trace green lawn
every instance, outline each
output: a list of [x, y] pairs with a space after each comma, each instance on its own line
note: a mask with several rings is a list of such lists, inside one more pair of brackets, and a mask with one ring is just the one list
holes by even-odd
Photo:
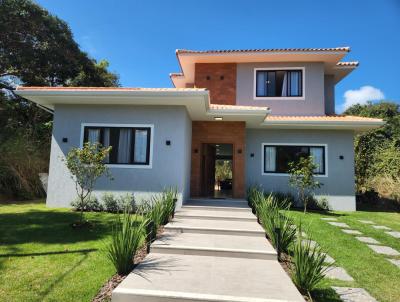
[[90, 301], [96, 294], [105, 281], [114, 274], [114, 268], [107, 260], [104, 250], [104, 243], [110, 233], [114, 215], [101, 213], [91, 213], [86, 215], [94, 224], [93, 229], [74, 229], [70, 227], [70, 223], [77, 221], [80, 215], [67, 209], [47, 209], [43, 203], [30, 203], [32, 204], [0, 205], [0, 301]]
[[[305, 232], [310, 235], [331, 256], [336, 260], [337, 265], [343, 267], [354, 278], [355, 282], [345, 282], [330, 280], [324, 281], [321, 285], [321, 294], [325, 294], [331, 285], [342, 286], [361, 287], [365, 289], [379, 301], [383, 302], [388, 301], [400, 301], [400, 269], [385, 259], [388, 257], [374, 253], [367, 245], [356, 240], [353, 235], [349, 235], [344, 233], [337, 227], [329, 225], [327, 222], [320, 219], [322, 217], [336, 217], [339, 222], [346, 222], [351, 228], [361, 231], [366, 236], [374, 238], [384, 245], [386, 245], [400, 251], [400, 240], [389, 235], [385, 234], [383, 230], [376, 230], [369, 225], [363, 224], [357, 220], [369, 220], [373, 221], [377, 224], [387, 226], [396, 231], [400, 231], [400, 213], [370, 212], [361, 211], [352, 213], [336, 212], [329, 215], [325, 215], [317, 213], [308, 213], [305, 215], [301, 212], [291, 211], [297, 222], [301, 221]], [[329, 299], [325, 296], [320, 301], [338, 301], [335, 298]]]

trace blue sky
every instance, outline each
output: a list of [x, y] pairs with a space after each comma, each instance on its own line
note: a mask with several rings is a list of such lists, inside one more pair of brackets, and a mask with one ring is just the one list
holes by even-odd
[[[121, 0], [116, 1], [96, 0], [70, 0], [66, 1], [38, 0], [39, 4], [68, 23], [80, 47], [96, 59], [107, 59], [110, 63], [110, 69], [119, 74], [122, 86], [133, 87], [172, 87], [168, 74], [179, 70], [175, 55], [175, 48], [196, 49], [229, 49], [350, 46], [352, 50], [345, 59], [360, 61], [360, 67], [336, 86], [336, 107], [339, 112], [343, 107], [345, 91], [355, 90], [347, 93], [347, 102], [352, 103], [355, 99], [384, 98], [400, 102], [400, 32], [400, 0], [346, 0], [324, 1], [299, 0], [221, 1], [187, 1], [177, 0], [143, 1]], [[373, 86], [360, 89], [364, 86]]]

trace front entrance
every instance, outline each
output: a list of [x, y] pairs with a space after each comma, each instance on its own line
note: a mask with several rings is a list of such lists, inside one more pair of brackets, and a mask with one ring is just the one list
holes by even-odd
[[215, 198], [232, 198], [233, 180], [233, 144], [210, 144], [204, 143], [202, 146], [202, 162], [201, 166], [202, 194], [204, 197]]
[[216, 122], [202, 121], [192, 121], [192, 132], [191, 181], [191, 197], [224, 198], [244, 198], [245, 194], [244, 170], [245, 138], [245, 122], [228, 122], [220, 121]]

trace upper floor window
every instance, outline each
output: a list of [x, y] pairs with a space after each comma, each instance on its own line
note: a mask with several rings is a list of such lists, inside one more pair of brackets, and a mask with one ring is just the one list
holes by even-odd
[[256, 70], [256, 97], [303, 97], [303, 70], [299, 69], [287, 70], [261, 70]]
[[135, 165], [150, 166], [151, 127], [141, 125], [133, 127], [124, 126], [122, 127], [110, 125], [104, 126], [88, 125], [83, 128], [84, 137], [82, 142], [99, 143], [104, 147], [113, 146], [110, 153], [105, 160], [106, 163], [116, 165]]

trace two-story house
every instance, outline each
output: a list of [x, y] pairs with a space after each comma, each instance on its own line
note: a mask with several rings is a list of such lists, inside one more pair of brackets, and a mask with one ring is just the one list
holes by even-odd
[[[312, 155], [316, 166], [315, 174], [323, 186], [315, 192], [319, 196], [326, 196], [332, 209], [355, 211], [354, 167], [353, 139], [356, 132], [372, 129], [383, 124], [382, 120], [349, 116], [335, 115], [334, 86], [358, 66], [358, 62], [341, 62], [342, 58], [351, 50], [347, 47], [330, 48], [236, 50], [208, 51], [176, 50], [176, 54], [182, 72], [169, 75], [176, 88], [120, 88], [76, 87], [19, 87], [16, 93], [36, 103], [47, 110], [54, 112], [54, 123], [51, 152], [47, 202], [48, 206], [68, 206], [75, 197], [74, 185], [62, 159], [73, 146], [81, 146], [85, 141], [96, 142], [113, 147], [107, 161], [114, 180], [102, 179], [97, 183], [96, 192], [134, 192], [138, 200], [169, 186], [178, 186], [180, 204], [189, 198], [204, 197], [245, 198], [247, 187], [253, 184], [262, 185], [265, 190], [282, 192], [294, 190], [288, 184], [288, 164], [302, 156]], [[229, 170], [223, 174], [216, 172], [218, 166]]]

